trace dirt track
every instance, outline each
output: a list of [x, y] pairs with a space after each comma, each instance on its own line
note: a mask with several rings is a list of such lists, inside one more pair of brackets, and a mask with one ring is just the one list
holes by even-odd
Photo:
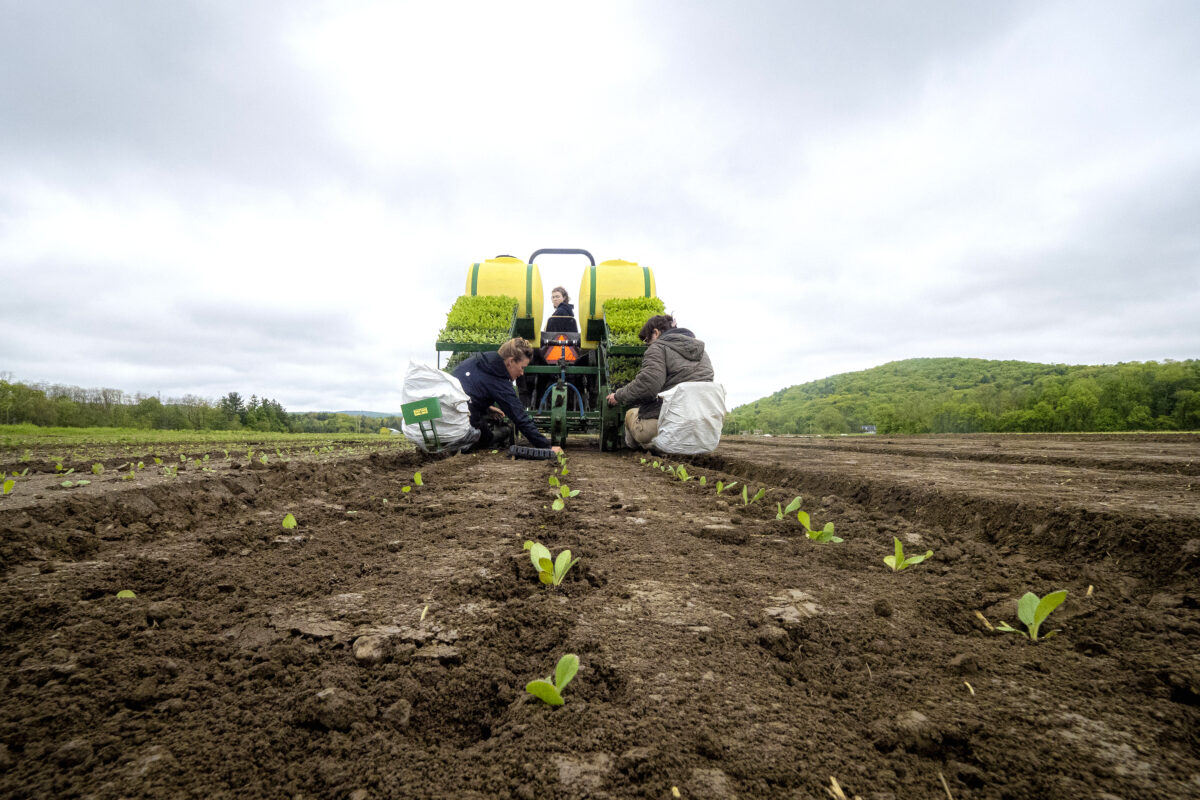
[[[1189, 798], [1200, 795], [1200, 481], [1197, 437], [988, 437], [730, 440], [687, 467], [709, 483], [679, 482], [631, 457], [572, 448], [566, 481], [581, 492], [562, 513], [549, 511], [551, 465], [485, 454], [424, 463], [412, 452], [234, 470], [143, 484], [102, 480], [82, 493], [54, 491], [0, 501], [5, 700], [0, 718], [0, 794], [6, 797], [602, 797], [709, 798], [823, 798], [831, 776], [862, 798], [942, 797], [942, 775], [955, 798]], [[1045, 625], [1063, 632], [1037, 645], [984, 627], [1014, 618], [1017, 596], [1062, 588], [1071, 594]], [[529, 537], [582, 558], [561, 589], [542, 588], [520, 546]], [[522, 691], [568, 651], [582, 662], [562, 708], [549, 708]], [[818, 525], [833, 520], [844, 544], [810, 542], [794, 519], [775, 521], [776, 504], [799, 494]], [[881, 563], [895, 535], [913, 552], [935, 551], [930, 561], [894, 575]], [[766, 500], [743, 508], [739, 490], [768, 487]], [[419, 467], [426, 485], [401, 492]], [[288, 511], [300, 522], [291, 532], [279, 526]], [[740, 483], [718, 498], [716, 479]]]

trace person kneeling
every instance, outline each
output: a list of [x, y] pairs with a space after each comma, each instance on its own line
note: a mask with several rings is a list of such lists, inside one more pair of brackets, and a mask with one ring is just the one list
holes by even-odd
[[689, 329], [675, 327], [675, 320], [669, 315], [658, 315], [648, 319], [638, 335], [647, 346], [639, 373], [629, 384], [608, 395], [606, 399], [609, 405], [635, 405], [625, 414], [625, 439], [628, 447], [647, 449], [658, 432], [658, 418], [662, 403], [659, 394], [683, 382], [713, 382], [714, 372], [703, 341], [697, 339]]
[[493, 424], [503, 415], [508, 417], [533, 446], [561, 452], [561, 448], [551, 446], [551, 441], [540, 433], [519, 401], [512, 382], [521, 377], [533, 354], [533, 348], [522, 338], [516, 337], [501, 345], [497, 352], [481, 352], [460, 363], [452, 373], [470, 399], [468, 406], [471, 426], [480, 431], [480, 439], [471, 446], [472, 450], [506, 447], [512, 440]]

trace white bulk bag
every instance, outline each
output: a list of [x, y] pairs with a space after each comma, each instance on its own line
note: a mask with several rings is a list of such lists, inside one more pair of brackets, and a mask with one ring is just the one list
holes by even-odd
[[[456, 377], [432, 366], [410, 361], [407, 368], [401, 390], [401, 405], [434, 397], [439, 400], [442, 417], [432, 422], [436, 428], [439, 442], [444, 446], [464, 446], [478, 439], [479, 431], [470, 425], [469, 398]], [[426, 447], [418, 424], [403, 425], [403, 434], [423, 451]]]
[[725, 414], [725, 392], [722, 385], [712, 382], [683, 382], [659, 395], [662, 399], [659, 421], [658, 433], [650, 443], [651, 447], [664, 453], [680, 455], [709, 453], [717, 448]]

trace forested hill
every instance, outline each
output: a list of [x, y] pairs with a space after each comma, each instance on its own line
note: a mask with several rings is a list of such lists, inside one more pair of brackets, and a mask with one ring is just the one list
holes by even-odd
[[786, 389], [730, 411], [725, 420], [725, 433], [756, 430], [766, 433], [857, 433], [866, 425], [875, 425], [879, 433], [1189, 430], [1200, 429], [1200, 361], [1131, 362], [1114, 365], [1086, 366], [960, 358], [920, 358], [893, 362], [862, 371], [841, 374]]

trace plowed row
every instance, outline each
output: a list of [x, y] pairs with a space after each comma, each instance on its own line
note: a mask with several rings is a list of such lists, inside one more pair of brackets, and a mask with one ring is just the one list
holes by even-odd
[[[726, 440], [716, 453], [687, 462], [709, 485], [678, 481], [631, 456], [572, 447], [566, 481], [580, 492], [561, 513], [549, 510], [551, 465], [484, 454], [430, 461], [406, 451], [195, 474], [168, 481], [106, 482], [81, 494], [46, 489], [38, 500], [0, 501], [0, 615], [5, 645], [0, 656], [0, 793], [7, 797], [664, 798], [808, 798], [824, 798], [832, 776], [862, 798], [1070, 798], [1191, 798], [1200, 794], [1200, 502], [1200, 443], [1190, 437], [931, 437], [893, 440]], [[1057, 589], [1070, 595], [1048, 624], [1062, 633], [1037, 645], [986, 626], [1014, 618], [1017, 597]], [[572, 550], [582, 561], [558, 590], [539, 585], [521, 545], [525, 538]], [[547, 707], [522, 690], [571, 651], [582, 664], [561, 708]], [[818, 525], [833, 520], [844, 544], [811, 543], [794, 518], [778, 522], [775, 508], [798, 494]], [[935, 551], [930, 561], [894, 575], [882, 564], [895, 535], [913, 552]], [[741, 502], [744, 483], [769, 495], [750, 507]], [[419, 468], [425, 485], [402, 491]], [[294, 531], [279, 526], [287, 512], [300, 522]], [[740, 484], [718, 497], [716, 480]]]

